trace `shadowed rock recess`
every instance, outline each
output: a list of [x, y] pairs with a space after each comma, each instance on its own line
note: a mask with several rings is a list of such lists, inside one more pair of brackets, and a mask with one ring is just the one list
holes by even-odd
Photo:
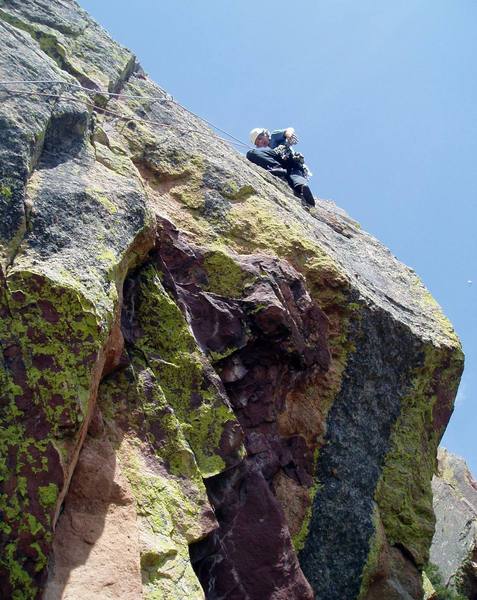
[[422, 598], [421, 572], [427, 560], [434, 527], [431, 485], [437, 447], [450, 415], [464, 360], [457, 336], [417, 276], [332, 203], [319, 200], [312, 214], [302, 210], [285, 184], [252, 165], [146, 77], [133, 55], [115, 43], [73, 0], [0, 0], [0, 80], [58, 81], [0, 88], [0, 415], [0, 594], [2, 598], [197, 600], [362, 600]]

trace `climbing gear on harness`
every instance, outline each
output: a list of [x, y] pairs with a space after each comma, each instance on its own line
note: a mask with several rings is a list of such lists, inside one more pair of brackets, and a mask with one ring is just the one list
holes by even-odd
[[293, 150], [289, 144], [283, 144], [278, 146], [274, 149], [279, 158], [283, 161], [293, 161], [298, 167], [303, 167], [304, 163], [304, 155], [300, 153]]

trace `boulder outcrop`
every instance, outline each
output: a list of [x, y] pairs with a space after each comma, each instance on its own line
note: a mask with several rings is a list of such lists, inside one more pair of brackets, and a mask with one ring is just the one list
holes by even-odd
[[0, 589], [4, 598], [95, 598], [302, 600], [420, 599], [422, 595], [421, 570], [427, 562], [434, 528], [431, 484], [438, 444], [449, 418], [464, 361], [459, 341], [440, 309], [414, 273], [331, 202], [318, 200], [316, 209], [305, 213], [285, 184], [251, 164], [146, 76], [134, 56], [116, 43], [72, 0], [0, 0], [0, 81], [33, 81], [0, 86], [0, 514]]
[[450, 453], [445, 448], [439, 448], [437, 473], [433, 479], [432, 485], [434, 498], [433, 504], [436, 517], [436, 527], [430, 551], [430, 560], [431, 566], [437, 567], [443, 586], [456, 591], [466, 598], [473, 600], [477, 597], [477, 483], [470, 472], [464, 460]]

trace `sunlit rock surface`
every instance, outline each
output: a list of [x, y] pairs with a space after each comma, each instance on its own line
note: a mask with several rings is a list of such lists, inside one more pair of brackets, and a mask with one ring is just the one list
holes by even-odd
[[0, 506], [0, 589], [4, 598], [94, 598], [304, 600], [421, 599], [421, 568], [427, 563], [434, 526], [431, 485], [437, 446], [451, 413], [463, 362], [459, 341], [439, 308], [413, 272], [332, 203], [319, 200], [311, 214], [301, 208], [285, 184], [251, 164], [149, 80], [132, 54], [119, 46], [71, 0], [0, 0], [0, 80], [50, 81], [0, 88], [0, 325], [1, 353]]
[[474, 600], [477, 596], [477, 483], [470, 472], [464, 460], [450, 453], [445, 448], [439, 448], [437, 473], [433, 480], [432, 485], [434, 497], [434, 509], [436, 517], [436, 527], [430, 551], [430, 562], [438, 567], [442, 578], [442, 582], [446, 587], [459, 591], [464, 597]]

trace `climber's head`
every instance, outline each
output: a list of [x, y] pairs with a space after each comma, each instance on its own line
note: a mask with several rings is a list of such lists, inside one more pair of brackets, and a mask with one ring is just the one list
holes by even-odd
[[267, 129], [261, 128], [254, 128], [250, 133], [250, 139], [251, 143], [258, 147], [268, 147], [270, 140], [270, 133]]

